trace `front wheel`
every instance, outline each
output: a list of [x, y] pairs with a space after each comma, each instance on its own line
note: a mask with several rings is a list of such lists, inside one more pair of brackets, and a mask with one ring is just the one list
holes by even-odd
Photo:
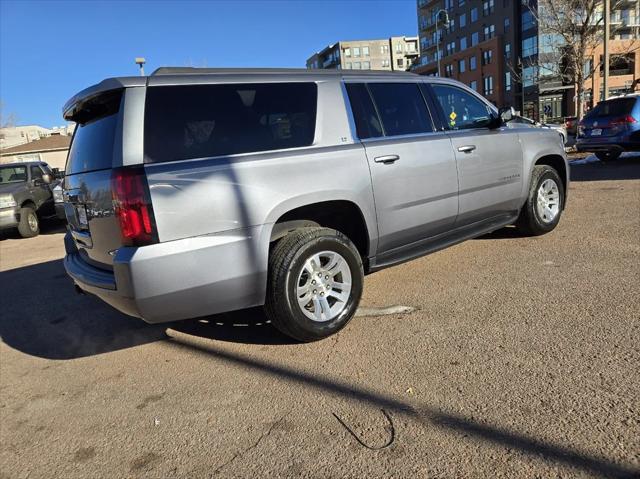
[[29, 206], [26, 206], [20, 209], [20, 220], [18, 226], [18, 230], [20, 235], [24, 238], [34, 237], [39, 234], [39, 221], [35, 209]]
[[335, 333], [344, 327], [354, 315], [361, 297], [364, 279], [362, 261], [359, 253], [351, 241], [341, 233], [333, 229], [318, 227], [304, 227], [291, 232], [277, 243], [271, 252], [269, 259], [269, 276], [265, 306], [265, 311], [274, 326], [286, 335], [305, 342], [322, 339]]
[[516, 226], [522, 233], [530, 235], [541, 235], [552, 231], [559, 222], [564, 205], [565, 192], [563, 184], [556, 170], [549, 165], [537, 165], [533, 169], [528, 197], [526, 202], [521, 211]]
[[618, 150], [608, 150], [604, 151], [599, 151], [595, 153], [596, 156], [600, 161], [605, 162], [613, 161], [619, 158], [622, 152]]

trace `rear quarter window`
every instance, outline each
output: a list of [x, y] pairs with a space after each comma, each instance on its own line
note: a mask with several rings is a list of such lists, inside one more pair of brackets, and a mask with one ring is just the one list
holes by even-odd
[[315, 131], [317, 96], [317, 85], [313, 83], [255, 84], [161, 86], [148, 88], [146, 98], [144, 136], [145, 162], [150, 163], [220, 156], [309, 146], [313, 143]]

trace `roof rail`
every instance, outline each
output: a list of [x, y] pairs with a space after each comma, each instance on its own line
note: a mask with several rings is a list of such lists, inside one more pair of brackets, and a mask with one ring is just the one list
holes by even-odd
[[386, 75], [384, 74], [411, 75], [415, 75], [414, 73], [402, 71], [403, 72], [395, 71], [392, 72], [379, 70], [349, 70], [327, 69], [287, 68], [210, 68], [188, 67], [160, 67], [152, 72], [150, 76], [175, 75], [182, 75], [233, 74], [296, 74], [319, 75], [337, 76], [344, 75], [371, 74]]

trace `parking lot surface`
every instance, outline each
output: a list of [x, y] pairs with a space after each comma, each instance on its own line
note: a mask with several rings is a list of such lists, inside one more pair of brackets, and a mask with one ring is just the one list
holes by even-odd
[[[557, 230], [543, 237], [520, 238], [509, 228], [367, 277], [362, 306], [368, 308], [338, 335], [314, 344], [296, 344], [273, 329], [258, 309], [155, 327], [120, 314], [93, 297], [77, 295], [63, 270], [63, 228], [48, 225], [40, 237], [24, 240], [5, 233], [0, 241], [1, 289], [0, 336], [0, 478], [229, 477], [635, 477], [640, 472], [640, 158], [635, 155], [609, 165], [583, 160], [573, 167], [568, 207]], [[413, 312], [374, 316], [375, 308], [410, 306]]]

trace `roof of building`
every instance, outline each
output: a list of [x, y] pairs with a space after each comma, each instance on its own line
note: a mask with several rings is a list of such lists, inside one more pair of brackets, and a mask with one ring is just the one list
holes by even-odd
[[34, 153], [59, 150], [64, 150], [69, 148], [71, 141], [71, 137], [63, 135], [54, 135], [46, 137], [31, 142], [1, 150], [0, 153], [3, 156], [28, 153]]

